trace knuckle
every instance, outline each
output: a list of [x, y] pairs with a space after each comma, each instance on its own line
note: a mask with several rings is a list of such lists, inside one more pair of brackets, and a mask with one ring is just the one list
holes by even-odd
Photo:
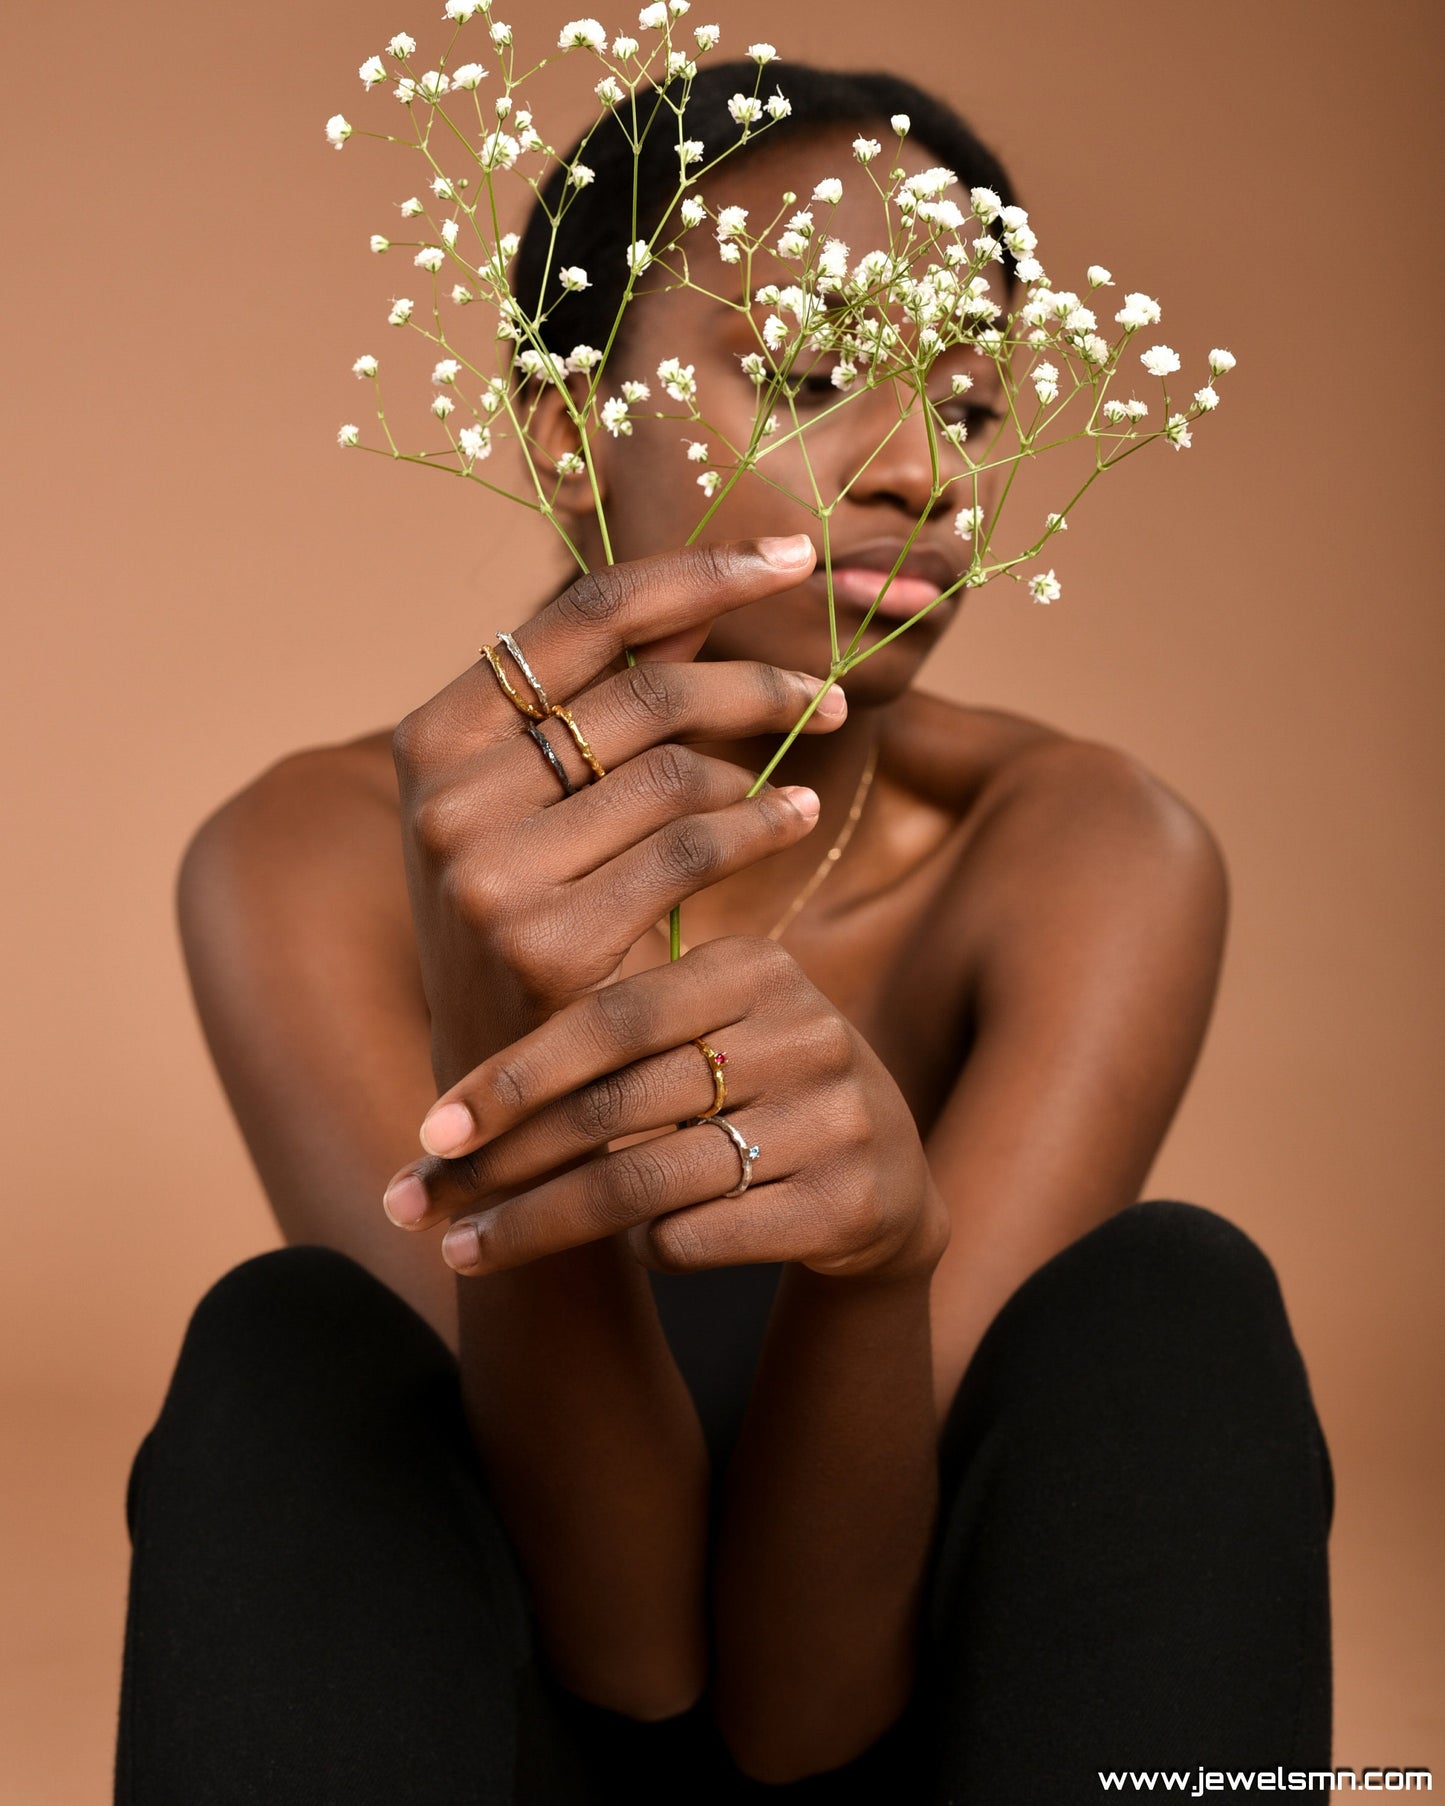
[[637, 986], [626, 982], [605, 986], [595, 994], [593, 1005], [600, 1023], [602, 1041], [608, 1051], [631, 1051], [646, 1043], [654, 1020], [654, 1008]]
[[665, 743], [649, 750], [643, 757], [644, 775], [656, 795], [665, 803], [674, 804], [691, 802], [697, 799], [702, 789], [706, 769], [703, 759], [689, 748], [675, 743]]
[[800, 818], [799, 813], [788, 800], [771, 790], [760, 794], [756, 800], [762, 819], [762, 832], [780, 845], [790, 845], [797, 840]]
[[693, 817], [674, 823], [659, 836], [658, 857], [667, 877], [688, 886], [697, 886], [711, 875], [719, 862], [720, 850], [716, 834], [698, 818]]
[[784, 995], [791, 991], [801, 970], [792, 955], [778, 941], [766, 936], [738, 937], [756, 984], [770, 997]]
[[398, 772], [404, 775], [412, 771], [424, 761], [431, 738], [426, 707], [424, 705], [403, 716], [394, 729], [391, 740], [393, 762]]
[[431, 791], [417, 800], [410, 811], [410, 826], [413, 840], [421, 850], [432, 855], [445, 855], [458, 840], [462, 812], [455, 795], [447, 789], [440, 788]]
[[[494, 942], [499, 956], [507, 967], [533, 989], [544, 989], [559, 970], [556, 936], [545, 919], [531, 913], [523, 914], [510, 912], [503, 915], [493, 930]], [[565, 971], [565, 961], [560, 968]]]
[[707, 1249], [692, 1217], [684, 1212], [661, 1217], [647, 1225], [646, 1239], [653, 1258], [660, 1269], [669, 1272], [684, 1272], [702, 1269], [708, 1264]]
[[653, 723], [666, 723], [672, 719], [676, 710], [675, 679], [665, 666], [645, 662], [632, 667], [627, 674], [627, 685], [631, 699], [639, 715]]
[[571, 1111], [580, 1131], [590, 1143], [604, 1142], [620, 1132], [630, 1119], [635, 1089], [625, 1072], [612, 1072], [604, 1075], [575, 1094], [571, 1106]]
[[811, 1026], [809, 1032], [810, 1052], [816, 1067], [826, 1077], [834, 1079], [842, 1078], [851, 1072], [854, 1058], [854, 1047], [852, 1031], [841, 1015], [834, 1011], [828, 1011], [821, 1014]]
[[446, 1166], [450, 1180], [462, 1197], [472, 1201], [491, 1192], [495, 1186], [495, 1163], [489, 1159], [490, 1149], [483, 1148], [448, 1160]]
[[644, 1143], [593, 1164], [585, 1198], [585, 1206], [604, 1230], [611, 1231], [629, 1225], [639, 1217], [649, 1218], [660, 1214], [669, 1204], [670, 1176], [665, 1166]]
[[531, 1114], [534, 1092], [531, 1075], [521, 1060], [504, 1058], [490, 1068], [487, 1077], [492, 1096], [505, 1112], [522, 1116]]
[[704, 542], [695, 548], [696, 560], [702, 580], [713, 585], [722, 585], [731, 581], [734, 575], [733, 556], [724, 542]]
[[794, 708], [794, 694], [793, 685], [781, 669], [771, 664], [763, 663], [756, 666], [756, 680], [762, 702], [771, 716], [791, 712]]
[[[453, 911], [465, 919], [477, 923], [501, 921], [505, 935], [515, 932], [518, 926], [515, 910], [517, 900], [504, 873], [493, 866], [474, 860], [447, 858], [437, 880], [442, 897]], [[444, 858], [452, 844], [451, 839], [443, 839], [429, 849], [439, 858]]]
[[841, 1087], [842, 1096], [835, 1097], [828, 1110], [828, 1118], [830, 1133], [842, 1151], [850, 1155], [856, 1155], [869, 1146], [873, 1139], [873, 1121], [863, 1101], [851, 1087]]
[[625, 1152], [625, 1193], [628, 1219], [640, 1211], [650, 1218], [666, 1209], [671, 1201], [671, 1175], [668, 1165], [646, 1143]]
[[621, 600], [626, 592], [626, 582], [615, 566], [606, 578], [591, 572], [581, 573], [557, 598], [553, 606], [564, 622], [591, 628], [609, 622], [618, 612]]

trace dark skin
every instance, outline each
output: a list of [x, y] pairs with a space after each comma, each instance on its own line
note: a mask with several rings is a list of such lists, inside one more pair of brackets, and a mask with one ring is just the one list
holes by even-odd
[[[1013, 1288], [1050, 1256], [1138, 1196], [1196, 1062], [1217, 987], [1228, 905], [1224, 862], [1208, 828], [1184, 801], [1127, 755], [1013, 714], [940, 702], [914, 683], [955, 602], [848, 677], [845, 710], [816, 716], [767, 792], [746, 801], [748, 784], [804, 705], [829, 657], [814, 520], [762, 482], [741, 483], [696, 551], [680, 553], [701, 494], [671, 421], [598, 448], [617, 571], [582, 580], [514, 631], [554, 699], [567, 698], [609, 774], [594, 785], [559, 722], [548, 735], [580, 791], [568, 800], [480, 660], [388, 733], [297, 754], [269, 770], [203, 825], [184, 861], [179, 912], [197, 998], [219, 1068], [287, 1239], [337, 1246], [405, 1296], [458, 1351], [467, 1416], [536, 1600], [539, 1634], [559, 1679], [588, 1700], [645, 1720], [676, 1714], [706, 1694], [737, 1763], [757, 1779], [785, 1782], [848, 1762], [896, 1720], [913, 1686], [920, 1587], [937, 1515], [937, 1434], [980, 1335]], [[707, 1460], [694, 1407], [661, 1332], [646, 1273], [777, 1260], [784, 1269], [742, 1437], [727, 1473], [717, 1563], [705, 1568]], [[639, 304], [621, 375], [649, 375], [667, 354], [692, 362], [711, 418], [743, 422], [753, 406], [729, 320], [698, 295], [654, 293]], [[860, 123], [741, 160], [708, 194], [770, 218], [780, 192], [840, 172], [850, 193], [829, 228], [860, 247], [877, 235], [877, 202], [846, 174]], [[832, 518], [834, 552], [907, 535], [928, 504], [931, 468], [917, 418], [867, 468]], [[847, 407], [808, 441], [825, 495], [852, 475], [898, 410], [881, 392]], [[739, 1157], [716, 1129], [670, 1127], [712, 1103], [712, 1080], [693, 1035], [726, 1049], [729, 1118], [762, 1149], [749, 1192], [729, 1201]], [[837, 834], [872, 747], [879, 771], [853, 844], [781, 945], [765, 936]], [[938, 505], [917, 541], [963, 570], [951, 497]], [[671, 966], [657, 924], [678, 901], [692, 952]], [[969, 404], [997, 402], [991, 364], [948, 354], [978, 377]], [[767, 562], [765, 540], [806, 534], [802, 563]], [[584, 492], [568, 493], [572, 531], [596, 554]], [[564, 410], [539, 418], [555, 456], [569, 441]], [[938, 160], [909, 143], [905, 168]]]

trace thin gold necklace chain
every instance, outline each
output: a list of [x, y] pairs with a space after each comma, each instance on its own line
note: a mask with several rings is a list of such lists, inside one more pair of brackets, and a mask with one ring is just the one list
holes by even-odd
[[[878, 748], [876, 742], [870, 751], [846, 819], [836, 839], [766, 938], [777, 941], [781, 938], [839, 861], [853, 836], [861, 816], [876, 773], [878, 761]], [[668, 923], [655, 924], [664, 935], [668, 934]], [[690, 950], [688, 943], [680, 943], [680, 952], [685, 953]]]

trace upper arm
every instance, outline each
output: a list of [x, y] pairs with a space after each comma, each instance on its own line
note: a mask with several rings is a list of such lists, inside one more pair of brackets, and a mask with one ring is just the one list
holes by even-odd
[[449, 1340], [455, 1339], [455, 1285], [431, 1238], [403, 1236], [383, 1216], [380, 1193], [395, 1170], [418, 1152], [417, 1127], [434, 1097], [427, 1014], [416, 963], [395, 810], [359, 772], [359, 754], [344, 746], [303, 751], [279, 762], [205, 820], [187, 847], [176, 886], [179, 927], [197, 1008], [218, 1073], [286, 1240], [321, 1243], [351, 1255], [399, 1292]]
[[930, 1164], [952, 1214], [953, 1234], [932, 1291], [938, 1400], [944, 1411], [987, 1324], [1017, 1285], [1054, 1253], [1137, 1198], [1197, 1062], [1217, 988], [1228, 914], [1228, 872], [1210, 829], [1184, 801], [1128, 756], [1097, 743], [1061, 740], [1017, 759], [981, 823], [967, 857], [975, 1040], [957, 1084], [928, 1141]]

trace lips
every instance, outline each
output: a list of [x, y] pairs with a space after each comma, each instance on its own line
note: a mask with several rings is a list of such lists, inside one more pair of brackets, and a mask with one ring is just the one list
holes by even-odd
[[[877, 615], [906, 620], [936, 600], [942, 591], [956, 584], [961, 574], [941, 551], [915, 544], [899, 562], [905, 542], [901, 539], [880, 539], [853, 546], [832, 548], [834, 597], [838, 602], [865, 611], [877, 603]], [[880, 601], [879, 593], [896, 563], [898, 570]]]

